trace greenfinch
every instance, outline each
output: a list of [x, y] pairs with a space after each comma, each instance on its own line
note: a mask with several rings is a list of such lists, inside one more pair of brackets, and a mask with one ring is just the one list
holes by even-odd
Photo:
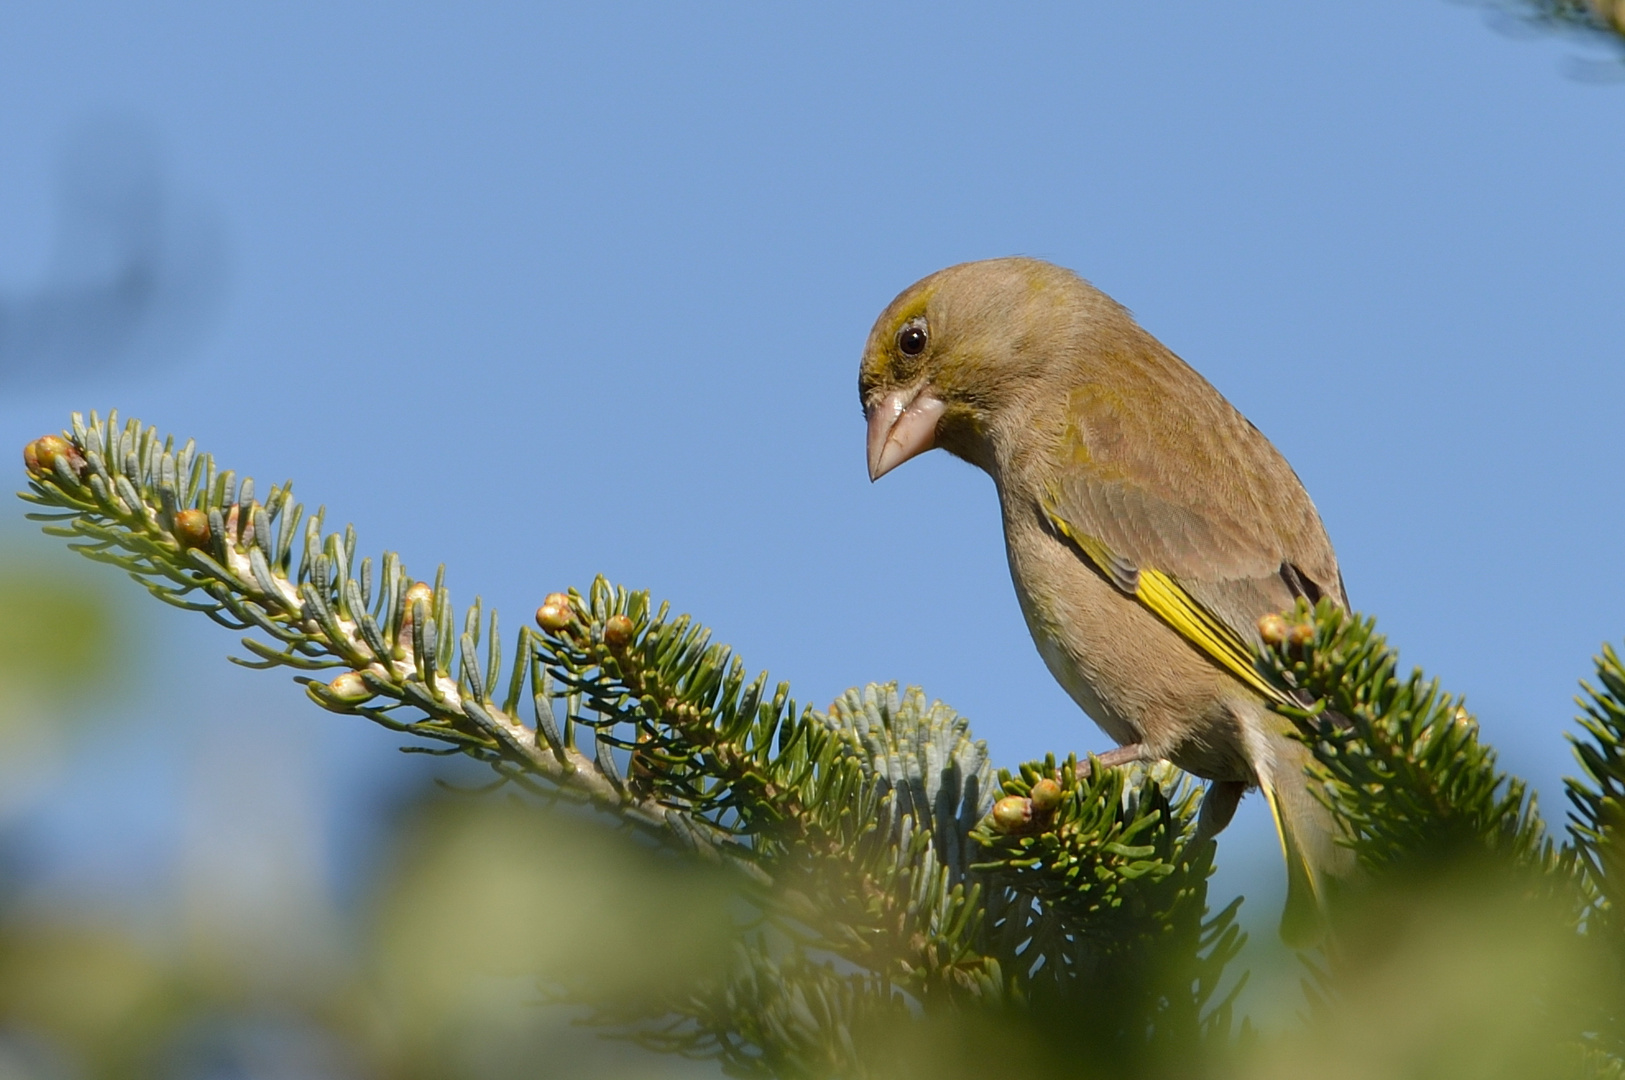
[[1136, 323], [1128, 311], [1069, 270], [1032, 258], [1002, 258], [953, 266], [925, 278], [900, 294], [875, 322], [863, 352], [858, 387], [868, 426], [868, 468], [872, 480], [937, 446], [989, 473], [997, 489], [1011, 574], [1028, 628], [1048, 669], [1077, 704], [1119, 745], [1098, 759], [1108, 765], [1163, 759], [1210, 781], [1199, 816], [1197, 837], [1212, 837], [1228, 823], [1244, 791], [1257, 786], [1269, 802], [1286, 856], [1289, 888], [1282, 933], [1290, 940], [1315, 934], [1324, 879], [1345, 873], [1350, 853], [1336, 844], [1330, 815], [1309, 791], [1309, 750], [1266, 703], [1275, 693], [1253, 667], [1261, 617], [1291, 609], [1297, 598], [1348, 605], [1337, 559], [1315, 507], [1295, 473], [1275, 447], [1205, 379]]

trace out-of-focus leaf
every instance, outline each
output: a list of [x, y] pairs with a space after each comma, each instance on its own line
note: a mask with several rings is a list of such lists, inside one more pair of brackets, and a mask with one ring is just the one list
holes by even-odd
[[738, 879], [722, 869], [676, 858], [598, 822], [558, 820], [565, 812], [537, 810], [526, 805], [477, 803], [435, 805], [401, 834], [411, 842], [377, 899], [374, 952], [381, 993], [406, 1040], [427, 1047], [479, 1037], [481, 1026], [502, 1015], [489, 1007], [492, 1000], [528, 997], [537, 1004], [562, 991], [577, 1002], [612, 1002], [623, 1009], [636, 998], [658, 1013], [662, 1001], [683, 997], [692, 986], [720, 978], [730, 961], [742, 906], [734, 900]]
[[54, 568], [30, 559], [7, 558], [0, 549], [0, 695], [23, 693], [44, 703], [71, 704], [106, 689], [119, 667], [113, 607], [99, 579]]

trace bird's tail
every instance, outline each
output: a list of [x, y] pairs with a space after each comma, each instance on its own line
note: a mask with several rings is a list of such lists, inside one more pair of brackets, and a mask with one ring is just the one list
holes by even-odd
[[[1306, 769], [1313, 757], [1308, 746], [1281, 730], [1268, 729], [1252, 740], [1253, 762], [1259, 785], [1267, 800], [1276, 826], [1287, 866], [1288, 890], [1280, 928], [1282, 939], [1294, 947], [1307, 948], [1322, 937], [1326, 882], [1330, 878], [1346, 878], [1353, 870], [1353, 852], [1336, 843], [1336, 825], [1329, 811], [1316, 799], [1310, 789]], [[1265, 721], [1278, 718], [1265, 713]]]

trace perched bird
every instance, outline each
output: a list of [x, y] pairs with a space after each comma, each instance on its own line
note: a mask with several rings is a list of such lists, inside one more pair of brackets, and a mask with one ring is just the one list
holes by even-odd
[[1252, 666], [1260, 617], [1291, 608], [1298, 597], [1348, 606], [1340, 570], [1318, 513], [1295, 473], [1275, 447], [1199, 374], [1137, 324], [1127, 310], [1068, 270], [1033, 258], [1003, 258], [948, 267], [907, 288], [881, 315], [867, 338], [858, 388], [868, 424], [868, 467], [872, 481], [924, 451], [938, 446], [988, 472], [998, 490], [1011, 575], [1028, 628], [1051, 674], [1119, 747], [1099, 758], [1108, 765], [1164, 759], [1210, 782], [1199, 818], [1198, 835], [1213, 836], [1227, 824], [1244, 792], [1256, 784], [1269, 800], [1288, 865], [1289, 895], [1282, 933], [1290, 939], [1313, 935], [1323, 878], [1343, 873], [1349, 853], [1333, 843], [1332, 821], [1307, 787], [1308, 748], [1288, 735], [1291, 723], [1264, 704], [1271, 691]]

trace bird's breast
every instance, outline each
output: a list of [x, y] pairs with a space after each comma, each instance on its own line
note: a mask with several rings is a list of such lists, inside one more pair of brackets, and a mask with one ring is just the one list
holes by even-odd
[[1143, 734], [1126, 707], [1129, 679], [1118, 637], [1111, 631], [1114, 620], [1123, 617], [1121, 593], [1081, 562], [1069, 548], [1036, 520], [1030, 523], [1012, 522], [1007, 514], [1006, 529], [1007, 554], [1014, 587], [1031, 636], [1048, 670], [1079, 707], [1119, 744], [1139, 743]]

